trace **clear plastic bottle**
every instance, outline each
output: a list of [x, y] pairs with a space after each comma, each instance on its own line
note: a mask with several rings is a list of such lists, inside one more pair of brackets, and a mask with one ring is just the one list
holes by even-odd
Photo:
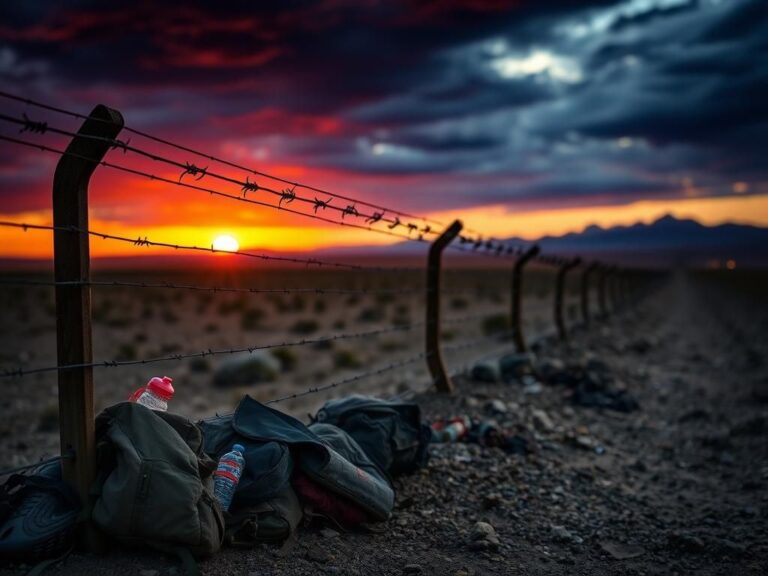
[[214, 474], [214, 494], [224, 512], [229, 509], [243, 470], [245, 462], [244, 453], [244, 447], [239, 444], [234, 444], [231, 451], [223, 455], [219, 461], [217, 469]]
[[153, 377], [144, 388], [134, 394], [130, 399], [151, 409], [161, 411], [167, 411], [168, 406], [167, 404], [172, 398], [174, 393], [174, 389], [172, 385], [172, 378], [165, 376], [163, 377]]

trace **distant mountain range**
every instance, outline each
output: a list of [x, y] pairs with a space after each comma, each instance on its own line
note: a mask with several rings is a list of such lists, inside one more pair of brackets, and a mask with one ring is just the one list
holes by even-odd
[[[622, 261], [633, 260], [647, 264], [668, 265], [678, 263], [700, 266], [722, 264], [731, 259], [740, 264], [752, 266], [768, 266], [768, 228], [736, 224], [726, 224], [715, 226], [706, 226], [689, 219], [677, 219], [669, 214], [650, 224], [639, 223], [628, 226], [618, 226], [606, 229], [593, 225], [578, 233], [572, 233], [557, 237], [547, 236], [540, 238], [537, 242], [544, 252], [568, 255], [581, 255], [586, 257], [615, 259]], [[512, 237], [510, 243], [525, 242]]]
[[[514, 245], [538, 244], [544, 253], [563, 255], [578, 255], [588, 259], [595, 259], [647, 266], [669, 266], [679, 264], [694, 266], [724, 266], [728, 260], [734, 260], [740, 266], [768, 266], [768, 228], [736, 224], [726, 224], [715, 226], [706, 226], [689, 219], [679, 219], [667, 214], [650, 224], [638, 223], [628, 226], [619, 226], [608, 228], [592, 225], [580, 232], [566, 234], [562, 236], [545, 236], [535, 241], [512, 237], [504, 241]], [[373, 257], [385, 254], [407, 257], [425, 253], [424, 246], [416, 243], [405, 242], [394, 247], [357, 247], [323, 250], [322, 254], [356, 257], [365, 254]]]

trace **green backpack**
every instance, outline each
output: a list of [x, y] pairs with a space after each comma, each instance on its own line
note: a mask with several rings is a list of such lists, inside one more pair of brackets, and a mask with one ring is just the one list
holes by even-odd
[[184, 560], [213, 554], [220, 549], [224, 536], [224, 519], [218, 503], [213, 496], [213, 472], [217, 464], [202, 451], [202, 433], [195, 424], [180, 416], [151, 410], [137, 403], [123, 402], [106, 409], [96, 418], [97, 462], [99, 476], [94, 489], [96, 498], [92, 510], [92, 520], [104, 532], [126, 545], [147, 545], [160, 550], [177, 554]]

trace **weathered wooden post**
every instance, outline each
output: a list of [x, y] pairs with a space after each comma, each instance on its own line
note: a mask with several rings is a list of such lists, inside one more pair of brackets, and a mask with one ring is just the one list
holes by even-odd
[[517, 260], [513, 268], [511, 291], [511, 327], [514, 341], [517, 352], [521, 353], [527, 350], [522, 328], [522, 279], [525, 265], [541, 251], [538, 245], [533, 245], [521, 256]]
[[440, 349], [440, 336], [441, 332], [440, 319], [441, 274], [442, 252], [460, 232], [463, 227], [462, 221], [456, 220], [435, 239], [430, 247], [428, 256], [427, 271], [426, 326], [426, 357], [429, 370], [438, 392], [449, 393], [453, 391], [453, 385], [445, 369]]
[[590, 321], [589, 304], [589, 279], [593, 271], [597, 268], [598, 264], [595, 262], [586, 267], [582, 273], [581, 282], [581, 304], [582, 318], [585, 325], [589, 325]]
[[567, 341], [567, 333], [563, 316], [563, 303], [566, 277], [569, 271], [575, 268], [582, 262], [578, 257], [562, 264], [559, 269], [557, 274], [554, 307], [554, 318], [560, 340]]
[[604, 318], [607, 316], [606, 289], [606, 281], [608, 273], [608, 268], [604, 265], [599, 265], [597, 268], [598, 276], [598, 298], [599, 314], [600, 318]]
[[[56, 282], [78, 282], [82, 284], [56, 285], [56, 313], [57, 361], [59, 366], [88, 364], [92, 362], [91, 295], [88, 283], [90, 276], [89, 245], [88, 224], [88, 185], [93, 172], [111, 147], [108, 141], [80, 136], [93, 136], [113, 140], [123, 128], [123, 118], [119, 112], [100, 105], [92, 111], [66, 149], [67, 154], [61, 156], [55, 171], [53, 185], [54, 263]], [[58, 371], [58, 382], [60, 442], [62, 454], [73, 454], [73, 458], [63, 460], [63, 478], [75, 488], [86, 510], [90, 507], [89, 492], [95, 476], [94, 410], [92, 367], [77, 367]], [[86, 526], [82, 534], [81, 543], [91, 549], [98, 547], [98, 538], [92, 527]]]

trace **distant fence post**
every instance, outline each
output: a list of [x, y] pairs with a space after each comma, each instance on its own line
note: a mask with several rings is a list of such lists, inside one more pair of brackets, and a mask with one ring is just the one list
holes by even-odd
[[522, 328], [522, 310], [521, 306], [522, 296], [522, 280], [525, 264], [541, 252], [538, 245], [533, 245], [521, 256], [516, 260], [513, 270], [511, 292], [511, 327], [514, 341], [517, 352], [521, 353], [527, 350]]
[[563, 303], [566, 277], [569, 271], [575, 268], [581, 263], [581, 259], [577, 257], [561, 265], [557, 273], [555, 294], [554, 307], [554, 318], [560, 340], [567, 341], [567, 334], [563, 314]]
[[593, 271], [597, 268], [598, 264], [595, 262], [586, 267], [582, 273], [581, 282], [581, 304], [582, 318], [585, 325], [589, 325], [590, 321], [589, 304], [589, 279]]
[[601, 318], [606, 317], [608, 313], [606, 299], [606, 280], [609, 270], [606, 266], [601, 265], [596, 269], [599, 275], [598, 280], [598, 296], [599, 314]]
[[[94, 136], [107, 139], [116, 138], [123, 126], [123, 118], [119, 112], [100, 105], [94, 108], [66, 149], [56, 167], [53, 183], [54, 265], [56, 282], [73, 282], [77, 284], [56, 286], [56, 314], [57, 360], [59, 366], [89, 364], [92, 360], [91, 292], [88, 283], [90, 276], [89, 235], [83, 231], [88, 230], [88, 188], [91, 175], [110, 148], [110, 142], [81, 136]], [[58, 380], [60, 443], [62, 454], [73, 453], [73, 458], [63, 460], [63, 478], [76, 489], [86, 510], [90, 507], [89, 494], [95, 475], [94, 408], [92, 367], [82, 367], [58, 371]], [[86, 526], [81, 535], [81, 544], [90, 549], [97, 548], [100, 542], [92, 526]]]
[[440, 318], [441, 272], [442, 252], [455, 237], [459, 234], [463, 227], [462, 221], [456, 220], [435, 239], [429, 249], [427, 270], [426, 343], [426, 357], [431, 376], [438, 392], [449, 393], [453, 391], [453, 385], [445, 369], [440, 349], [440, 337], [441, 333]]

